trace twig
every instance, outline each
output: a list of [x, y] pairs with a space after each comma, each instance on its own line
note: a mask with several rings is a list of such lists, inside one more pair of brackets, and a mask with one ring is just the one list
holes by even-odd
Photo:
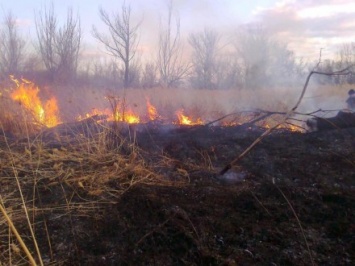
[[314, 262], [312, 254], [307, 240], [305, 234], [304, 230], [296, 212], [291, 203], [281, 189], [274, 183], [275, 186], [284, 198], [289, 206], [293, 214], [297, 221], [299, 227], [302, 233], [310, 258], [312, 266], [313, 265], [315, 265]]
[[212, 121], [205, 124], [204, 125], [204, 126], [208, 126], [224, 119], [230, 116], [236, 115], [239, 113], [237, 112], [229, 114], [228, 114], [221, 117], [217, 119]]
[[164, 226], [170, 221], [172, 217], [170, 217], [162, 223], [157, 226], [152, 230], [148, 232], [142, 237], [139, 240], [135, 245], [136, 247], [140, 245], [141, 242], [149, 236], [156, 232], [156, 231]]
[[251, 194], [254, 198], [266, 212], [271, 218], [273, 216], [271, 214], [268, 210], [257, 197], [251, 190]]

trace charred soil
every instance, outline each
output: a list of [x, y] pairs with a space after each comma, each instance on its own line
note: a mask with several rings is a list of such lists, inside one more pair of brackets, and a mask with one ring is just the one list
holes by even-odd
[[[232, 178], [217, 176], [220, 170], [249, 146], [264, 130], [259, 128], [231, 127], [209, 127], [201, 126], [164, 128], [152, 125], [145, 128], [132, 128], [122, 134], [126, 136], [115, 142], [116, 136], [110, 136], [111, 142], [116, 144], [116, 148], [95, 157], [86, 158], [83, 154], [84, 144], [77, 145], [53, 144], [24, 148], [29, 143], [12, 140], [1, 144], [4, 151], [10, 147], [15, 157], [38, 158], [36, 165], [18, 158], [17, 171], [29, 210], [32, 223], [43, 260], [45, 265], [313, 265], [353, 265], [355, 261], [355, 128], [308, 133], [292, 132], [284, 129], [275, 131], [256, 146], [228, 173]], [[34, 255], [35, 250], [24, 218], [18, 214], [21, 210], [11, 168], [3, 162], [1, 186], [2, 199], [9, 212], [13, 212], [13, 221]], [[2, 236], [0, 250], [2, 259], [7, 258], [8, 246], [3, 242], [9, 238]], [[19, 264], [26, 264], [26, 258], [13, 252], [12, 259]], [[11, 242], [17, 245], [15, 238], [11, 236]]]

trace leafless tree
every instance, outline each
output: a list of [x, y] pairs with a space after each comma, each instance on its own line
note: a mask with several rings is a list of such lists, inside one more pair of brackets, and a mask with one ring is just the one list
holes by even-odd
[[173, 2], [174, 1], [170, 0], [168, 4], [167, 15], [166, 21], [160, 23], [159, 42], [159, 47], [157, 65], [159, 70], [160, 76], [160, 81], [164, 86], [168, 87], [172, 87], [178, 85], [178, 83], [186, 77], [190, 68], [190, 64], [183, 61], [183, 48], [180, 37], [180, 18], [176, 16], [175, 25], [175, 29], [173, 29]]
[[245, 87], [257, 89], [257, 88], [278, 85], [297, 80], [296, 74], [300, 74], [300, 68], [295, 59], [293, 52], [287, 49], [288, 46], [278, 41], [272, 36], [260, 25], [250, 25], [240, 29], [237, 34], [235, 45], [237, 56], [241, 63], [243, 74]]
[[108, 53], [116, 57], [122, 61], [124, 66], [124, 87], [129, 87], [131, 78], [130, 76], [131, 68], [131, 64], [136, 54], [137, 47], [139, 42], [138, 37], [138, 30], [141, 23], [137, 23], [136, 25], [132, 26], [131, 21], [131, 10], [130, 6], [123, 3], [121, 7], [121, 11], [113, 14], [111, 16], [104, 10], [100, 7], [99, 14], [101, 19], [108, 28], [110, 34], [105, 35], [94, 26], [92, 32], [94, 37], [102, 43], [105, 47]]
[[67, 13], [67, 18], [66, 22], [63, 26], [59, 28], [55, 38], [55, 42], [56, 50], [60, 59], [57, 66], [60, 76], [66, 78], [72, 78], [72, 75], [75, 75], [78, 67], [78, 59], [79, 55], [82, 36], [80, 21], [79, 17], [74, 18], [72, 9], [69, 9]]
[[245, 86], [248, 88], [255, 88], [263, 84], [263, 82], [267, 83], [267, 73], [270, 57], [270, 49], [273, 44], [272, 41], [266, 33], [262, 27], [253, 25], [248, 27], [242, 28], [238, 31], [235, 45], [238, 55], [242, 62]]
[[25, 41], [19, 34], [18, 29], [16, 23], [16, 19], [10, 11], [5, 16], [2, 27], [0, 29], [0, 70], [4, 75], [12, 74], [16, 74], [19, 72], [21, 64], [24, 59], [24, 55]]
[[117, 86], [117, 83], [121, 82], [121, 75], [118, 62], [114, 59], [116, 58], [98, 57], [100, 58], [95, 58], [90, 61], [90, 76], [94, 79], [91, 81], [94, 85], [110, 87], [111, 88]]
[[190, 34], [189, 38], [189, 42], [193, 49], [193, 64], [194, 72], [192, 78], [192, 82], [196, 87], [201, 88], [211, 89], [216, 88], [215, 79], [218, 48], [218, 43], [220, 38], [218, 34], [213, 30], [205, 29], [203, 32]]
[[55, 42], [57, 27], [57, 20], [54, 14], [53, 2], [49, 8], [45, 7], [43, 14], [41, 11], [37, 14], [35, 14], [35, 19], [36, 31], [38, 40], [39, 50], [42, 60], [52, 80], [56, 73], [58, 61], [58, 56], [55, 51]]
[[216, 73], [216, 77], [215, 77], [217, 89], [229, 89], [233, 88], [233, 89], [242, 87], [242, 77], [241, 68], [238, 61], [235, 57], [233, 52], [225, 51], [223, 54], [219, 55], [217, 61], [215, 69]]
[[68, 9], [66, 23], [60, 27], [58, 25], [57, 19], [54, 13], [53, 1], [50, 6], [44, 8], [44, 12], [35, 13], [35, 21], [39, 50], [43, 62], [49, 74], [52, 81], [55, 79], [63, 82], [69, 80], [76, 74], [82, 35], [79, 16], [74, 18], [72, 9]]
[[152, 88], [157, 85], [158, 81], [157, 80], [157, 68], [155, 64], [150, 62], [146, 63], [142, 74], [142, 78], [141, 83], [144, 89], [145, 88]]
[[[355, 63], [355, 43], [343, 43], [338, 51], [337, 60], [335, 64], [335, 69], [341, 69], [346, 67]], [[355, 75], [351, 73], [351, 74], [344, 76], [335, 76], [336, 83], [342, 84], [345, 83], [351, 83], [351, 84], [355, 83]]]

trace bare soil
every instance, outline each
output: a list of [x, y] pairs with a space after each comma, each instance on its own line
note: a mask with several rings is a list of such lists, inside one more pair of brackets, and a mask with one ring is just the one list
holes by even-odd
[[[66, 182], [65, 178], [59, 180], [43, 179], [36, 183], [36, 191], [30, 181], [22, 184], [27, 202], [33, 201], [33, 216], [36, 237], [45, 265], [313, 265], [355, 265], [355, 128], [306, 133], [278, 130], [269, 135], [239, 162], [231, 171], [233, 180], [218, 176], [220, 170], [243, 151], [264, 131], [260, 128], [232, 127], [169, 127], [148, 125], [131, 129], [125, 133], [128, 145], [134, 145], [141, 163], [150, 171], [161, 178], [161, 182], [133, 182], [137, 175], [127, 176], [132, 182], [123, 189], [121, 179], [110, 178], [103, 189], [96, 193], [82, 188], [82, 182]], [[25, 222], [13, 220], [33, 253], [34, 249]], [[96, 171], [102, 171], [102, 179], [109, 173], [107, 169], [112, 163], [97, 164]], [[66, 150], [65, 145], [54, 146], [53, 142], [42, 149]], [[116, 151], [127, 157], [133, 155], [122, 146]], [[3, 180], [2, 193], [10, 192], [12, 188], [5, 186]], [[70, 160], [62, 164], [72, 164]], [[83, 166], [82, 175], [87, 170]]]

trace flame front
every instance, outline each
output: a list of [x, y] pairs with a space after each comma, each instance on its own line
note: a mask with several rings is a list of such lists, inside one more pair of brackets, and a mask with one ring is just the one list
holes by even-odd
[[140, 119], [138, 115], [134, 114], [131, 110], [129, 110], [125, 112], [116, 112], [115, 115], [115, 121], [121, 121], [126, 122], [130, 124], [133, 124], [140, 123]]
[[95, 115], [103, 115], [107, 116], [107, 120], [109, 121], [124, 122], [131, 124], [141, 123], [140, 122], [140, 117], [137, 115], [132, 111], [130, 109], [124, 112], [120, 110], [118, 110], [113, 113], [112, 110], [108, 109], [109, 108], [103, 109], [99, 109], [93, 108], [91, 112], [90, 113], [86, 113], [85, 116], [78, 115], [77, 120], [80, 120], [91, 117]]
[[159, 117], [157, 110], [150, 102], [149, 98], [146, 98], [146, 102], [148, 114], [149, 119], [153, 121], [154, 120], [158, 119]]
[[38, 95], [39, 89], [35, 84], [27, 80], [23, 79], [20, 81], [10, 76], [10, 77], [17, 87], [10, 95], [12, 99], [20, 103], [28, 111], [34, 116], [35, 121], [48, 127], [53, 127], [60, 123], [60, 120], [58, 116], [58, 108], [56, 99], [53, 97], [50, 99], [43, 105]]
[[[59, 112], [56, 98], [53, 97], [44, 103], [41, 100], [39, 96], [39, 88], [31, 81], [24, 79], [17, 80], [12, 76], [10, 76], [11, 80], [16, 84], [16, 88], [10, 92], [10, 96], [13, 100], [18, 102], [22, 107], [25, 112], [25, 117], [31, 117], [32, 122], [49, 127], [53, 127], [59, 124], [60, 120], [58, 114]], [[139, 115], [127, 106], [119, 103], [115, 104], [113, 109], [99, 109], [93, 108], [92, 111], [83, 116], [76, 117], [78, 121], [95, 115], [103, 115], [102, 121], [104, 119], [109, 121], [124, 122], [131, 124], [144, 123], [150, 121], [158, 120], [162, 123], [172, 123], [178, 125], [202, 125], [206, 121], [199, 118], [196, 119], [197, 116], [186, 115], [184, 109], [181, 109], [175, 112], [177, 118], [174, 123], [169, 117], [172, 117], [169, 115], [159, 114], [156, 107], [152, 105], [149, 98], [146, 98], [146, 114]], [[247, 119], [239, 116], [238, 121], [226, 121], [220, 123], [224, 126], [236, 126], [248, 121]], [[289, 130], [296, 131], [300, 130], [296, 125], [288, 124], [284, 124], [278, 127], [281, 128], [285, 128]], [[270, 128], [273, 124], [269, 124], [270, 121], [265, 121], [261, 127]]]
[[178, 124], [185, 125], [202, 125], [203, 123], [201, 119], [199, 118], [195, 121], [192, 120], [192, 118], [190, 118], [182, 113], [184, 113], [183, 109], [182, 108], [181, 110], [177, 111], [176, 114], [178, 117]]

